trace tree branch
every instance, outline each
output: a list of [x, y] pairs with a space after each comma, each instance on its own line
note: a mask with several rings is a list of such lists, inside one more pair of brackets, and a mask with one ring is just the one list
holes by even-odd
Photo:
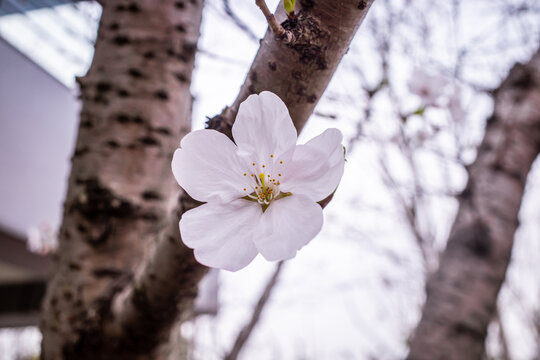
[[496, 308], [497, 295], [504, 279], [511, 254], [514, 234], [518, 224], [518, 213], [529, 169], [540, 150], [540, 49], [527, 64], [514, 66], [506, 79], [495, 93], [495, 110], [487, 124], [485, 137], [479, 149], [476, 161], [470, 168], [468, 185], [460, 197], [460, 208], [449, 239], [446, 251], [441, 256], [440, 267], [435, 276], [428, 280], [426, 304], [412, 344], [408, 359], [420, 360], [427, 359], [471, 360], [480, 358], [483, 352], [487, 328]]
[[239, 333], [231, 350], [224, 358], [224, 360], [236, 360], [259, 320], [263, 310], [276, 284], [284, 262], [280, 261], [276, 266], [273, 274], [264, 289], [254, 309], [251, 317], [249, 321], [242, 329]]
[[284, 20], [281, 25], [295, 35], [295, 41], [289, 45], [277, 40], [273, 31], [267, 31], [248, 74], [234, 103], [220, 114], [209, 120], [208, 127], [222, 131], [230, 136], [230, 131], [240, 104], [250, 95], [267, 90], [275, 93], [285, 102], [297, 129], [302, 129], [321, 97], [342, 58], [346, 52], [353, 37], [374, 0], [365, 0], [359, 1], [347, 0], [337, 4], [331, 1], [304, 1], [297, 3], [298, 13], [294, 20], [288, 19], [281, 2], [275, 14], [276, 18]]
[[232, 9], [230, 5], [230, 0], [223, 0], [224, 9], [226, 14], [231, 18], [235, 25], [247, 34], [250, 39], [254, 40], [258, 40], [258, 36], [238, 17]]
[[269, 10], [266, 4], [265, 0], [255, 0], [256, 4], [261, 10], [265, 17], [272, 32], [280, 39], [284, 40], [288, 45], [294, 41], [294, 36], [291, 31], [286, 31], [281, 24], [278, 23], [274, 16]]

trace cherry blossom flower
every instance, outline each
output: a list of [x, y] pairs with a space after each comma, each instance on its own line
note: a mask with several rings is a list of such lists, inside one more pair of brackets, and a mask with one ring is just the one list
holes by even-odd
[[172, 163], [173, 174], [180, 185], [190, 196], [204, 204], [183, 214], [180, 223], [181, 238], [186, 245], [194, 250], [195, 257], [202, 264], [231, 271], [236, 271], [246, 266], [260, 253], [269, 261], [285, 260], [294, 257], [297, 251], [315, 237], [322, 228], [323, 220], [322, 208], [317, 202], [323, 200], [336, 189], [344, 171], [344, 156], [341, 131], [331, 128], [302, 145], [296, 145], [297, 133], [285, 105], [278, 96], [270, 92], [263, 92], [259, 95], [250, 95], [240, 106], [232, 131], [234, 142], [224, 135], [214, 130], [199, 130], [186, 135], [174, 155]]
[[444, 92], [448, 82], [446, 79], [440, 76], [431, 75], [419, 69], [415, 69], [408, 85], [410, 92], [420, 97], [424, 106], [438, 106], [437, 100], [439, 99]]

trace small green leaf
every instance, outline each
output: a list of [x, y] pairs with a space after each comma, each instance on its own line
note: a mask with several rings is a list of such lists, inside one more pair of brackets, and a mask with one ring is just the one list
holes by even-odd
[[425, 107], [421, 107], [419, 108], [414, 112], [411, 114], [416, 115], [423, 116], [424, 112], [426, 108]]
[[287, 14], [294, 13], [294, 11], [296, 0], [284, 0], [284, 7], [287, 13]]

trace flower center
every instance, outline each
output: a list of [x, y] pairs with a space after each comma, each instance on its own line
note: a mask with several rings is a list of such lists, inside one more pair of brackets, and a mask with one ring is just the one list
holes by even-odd
[[265, 164], [261, 164], [259, 168], [256, 162], [252, 163], [253, 170], [249, 172], [244, 172], [242, 176], [249, 177], [248, 184], [242, 189], [246, 194], [245, 198], [248, 200], [256, 201], [263, 206], [264, 211], [273, 200], [286, 196], [291, 194], [281, 193], [279, 188], [282, 175], [280, 171], [283, 166], [283, 161], [274, 161], [274, 155], [270, 155], [269, 167]]

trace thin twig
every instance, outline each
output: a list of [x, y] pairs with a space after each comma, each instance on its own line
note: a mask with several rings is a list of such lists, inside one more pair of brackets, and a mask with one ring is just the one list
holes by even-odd
[[253, 40], [258, 40], [259, 38], [250, 28], [250, 27], [243, 22], [236, 14], [232, 9], [230, 5], [230, 0], [223, 0], [223, 3], [225, 12], [231, 19], [237, 27], [244, 31], [245, 34]]
[[260, 318], [260, 316], [276, 284], [284, 262], [280, 261], [277, 265], [272, 276], [267, 284], [256, 305], [250, 320], [243, 328], [238, 335], [231, 351], [224, 358], [224, 360], [236, 360], [240, 352], [243, 348], [253, 330]]
[[283, 40], [287, 43], [292, 43], [294, 40], [294, 36], [291, 32], [284, 29], [277, 21], [274, 16], [270, 11], [267, 6], [265, 0], [255, 0], [256, 5], [260, 8], [267, 20], [269, 26], [273, 33], [279, 38]]

